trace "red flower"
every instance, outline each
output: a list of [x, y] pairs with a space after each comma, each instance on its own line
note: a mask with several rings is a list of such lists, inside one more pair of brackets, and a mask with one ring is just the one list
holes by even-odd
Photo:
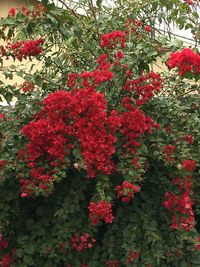
[[118, 198], [122, 197], [122, 202], [126, 202], [126, 203], [130, 201], [132, 197], [133, 198], [134, 197], [134, 193], [135, 193], [139, 192], [140, 188], [140, 186], [136, 186], [131, 183], [130, 183], [126, 181], [124, 181], [121, 186], [116, 186], [115, 189], [117, 192], [117, 194]]
[[183, 136], [184, 141], [185, 141], [189, 144], [193, 144], [194, 140], [194, 136], [190, 134], [186, 135]]
[[42, 50], [41, 46], [43, 43], [44, 42], [42, 38], [40, 38], [36, 40], [25, 41], [21, 41], [13, 44], [9, 44], [7, 45], [7, 49], [12, 52], [17, 59], [21, 61], [23, 59], [27, 59], [27, 57], [33, 57], [37, 56], [42, 53], [43, 50]]
[[97, 225], [102, 218], [106, 223], [112, 223], [114, 216], [113, 218], [112, 211], [112, 204], [102, 200], [97, 203], [93, 202], [90, 202], [89, 209], [90, 212], [89, 215], [92, 225]]
[[193, 0], [183, 0], [189, 5], [193, 5], [194, 4]]
[[[170, 213], [172, 213], [172, 220], [171, 229], [175, 229], [182, 228], [186, 230], [187, 231], [194, 228], [195, 221], [194, 216], [194, 214], [192, 208], [192, 201], [188, 193], [185, 191], [179, 196], [170, 192], [167, 192], [164, 197], [163, 205], [167, 208]], [[178, 217], [179, 219], [176, 218]]]
[[72, 248], [78, 251], [81, 251], [85, 249], [89, 249], [93, 247], [96, 241], [96, 239], [92, 237], [91, 236], [89, 233], [86, 233], [80, 236], [76, 234], [71, 237], [70, 243]]
[[171, 145], [166, 145], [168, 146], [164, 146], [163, 149], [163, 150], [165, 154], [165, 159], [169, 162], [173, 162], [174, 160], [174, 158], [172, 156], [173, 151], [175, 150], [175, 146]]
[[179, 71], [178, 74], [181, 76], [183, 76], [187, 74], [188, 73], [192, 73], [193, 75], [200, 74], [200, 55], [196, 53], [192, 50], [189, 48], [185, 48], [181, 51], [173, 52], [169, 55], [169, 57], [166, 63], [170, 70], [177, 67]]
[[139, 258], [140, 252], [141, 251], [136, 252], [131, 249], [130, 249], [128, 253], [128, 255], [126, 259], [127, 261], [127, 263], [132, 263], [134, 260]]
[[106, 48], [111, 49], [115, 48], [119, 43], [122, 49], [123, 48], [125, 47], [125, 40], [126, 36], [125, 33], [122, 32], [118, 30], [117, 30], [115, 31], [114, 31], [110, 33], [101, 35], [100, 47], [101, 46], [103, 48], [108, 47]]
[[184, 168], [189, 172], [190, 172], [196, 169], [197, 165], [196, 167], [196, 161], [194, 160], [187, 159], [189, 160], [185, 160], [182, 164], [183, 169]]
[[9, 15], [14, 17], [16, 14], [16, 8], [10, 8], [8, 15], [9, 13]]
[[4, 120], [6, 118], [5, 114], [1, 113], [0, 114], [0, 120]]
[[34, 86], [32, 82], [30, 82], [24, 81], [24, 82], [21, 86], [22, 91], [25, 92], [31, 92], [34, 88]]
[[12, 259], [10, 255], [8, 254], [4, 254], [2, 257], [0, 264], [1, 264], [1, 267], [11, 267], [12, 261]]
[[147, 32], [151, 32], [152, 30], [151, 26], [144, 26], [144, 30]]

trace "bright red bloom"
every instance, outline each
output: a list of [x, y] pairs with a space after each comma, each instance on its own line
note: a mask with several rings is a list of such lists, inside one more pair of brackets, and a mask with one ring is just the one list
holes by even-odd
[[174, 158], [172, 156], [173, 151], [174, 153], [175, 148], [176, 147], [172, 145], [168, 145], [164, 147], [163, 150], [165, 154], [165, 159], [169, 162], [174, 162]]
[[112, 223], [114, 216], [113, 218], [112, 211], [112, 204], [102, 200], [97, 203], [93, 202], [90, 202], [89, 208], [90, 214], [89, 212], [89, 217], [91, 221], [91, 224], [94, 225], [98, 224], [101, 219], [102, 219], [107, 223]]
[[34, 86], [32, 82], [30, 82], [24, 81], [24, 82], [21, 86], [22, 91], [25, 92], [31, 92], [34, 88]]
[[121, 31], [117, 30], [110, 33], [101, 35], [100, 47], [101, 46], [103, 48], [107, 47], [108, 49], [112, 49], [116, 47], [118, 44], [123, 48], [125, 47], [125, 43], [126, 35]]
[[121, 186], [119, 185], [115, 187], [115, 189], [117, 193], [117, 197], [120, 198], [120, 197], [122, 198], [122, 202], [126, 202], [126, 203], [130, 201], [134, 196], [134, 194], [140, 191], [140, 186], [136, 186], [133, 184], [126, 181], [124, 181]]
[[[114, 170], [114, 164], [111, 158], [115, 151], [114, 143], [116, 142], [115, 132], [121, 125], [120, 119], [117, 115], [116, 111], [112, 110], [108, 116], [107, 111], [107, 104], [104, 95], [96, 91], [91, 87], [85, 89], [75, 90], [70, 92], [64, 91], [60, 91], [50, 94], [44, 101], [44, 107], [35, 117], [36, 121], [32, 121], [22, 129], [22, 133], [29, 141], [25, 149], [20, 152], [19, 156], [24, 159], [28, 166], [35, 171], [39, 169], [36, 168], [41, 159], [48, 163], [50, 171], [40, 169], [41, 173], [36, 175], [30, 170], [31, 175], [30, 180], [20, 179], [22, 193], [30, 195], [30, 188], [37, 187], [43, 188], [45, 184], [51, 184], [54, 180], [53, 176], [55, 167], [65, 164], [65, 160], [68, 158], [75, 143], [84, 159], [84, 164], [89, 177], [95, 177], [97, 171], [109, 174]], [[46, 190], [48, 191], [48, 185]]]
[[139, 144], [137, 139], [142, 135], [147, 132], [148, 133], [152, 133], [152, 128], [156, 126], [151, 117], [147, 117], [139, 108], [135, 108], [135, 107], [131, 102], [131, 98], [127, 97], [123, 99], [123, 104], [127, 111], [122, 112], [121, 115], [121, 129], [120, 131], [122, 135], [123, 141], [123, 146], [124, 150], [128, 152], [132, 155], [134, 155]]
[[144, 104], [148, 101], [154, 96], [154, 92], [159, 92], [162, 86], [162, 84], [163, 80], [161, 78], [159, 74], [152, 72], [147, 73], [149, 74], [144, 75], [144, 74], [139, 77], [140, 78], [133, 80], [128, 78], [124, 86], [124, 89], [129, 92], [133, 92], [134, 94], [135, 101], [138, 106], [140, 106]]
[[8, 15], [13, 16], [13, 18], [16, 14], [16, 8], [10, 8], [9, 13], [8, 11]]
[[196, 53], [192, 50], [189, 48], [184, 48], [182, 51], [172, 52], [169, 56], [168, 60], [167, 60], [166, 64], [169, 68], [170, 69], [176, 68], [177, 67], [179, 71], [178, 72], [179, 75], [182, 76], [186, 75], [187, 73], [191, 73], [194, 75], [200, 74], [200, 55]]
[[193, 144], [194, 140], [194, 136], [190, 134], [186, 135], [183, 136], [184, 141], [185, 141], [189, 144], [191, 144], [189, 145]]
[[24, 41], [20, 41], [16, 43], [12, 44], [8, 44], [7, 47], [8, 51], [12, 52], [17, 59], [21, 61], [23, 59], [27, 59], [27, 57], [35, 57], [42, 53], [43, 51], [41, 47], [43, 43], [44, 42], [42, 38], [40, 38], [36, 40]]
[[6, 118], [5, 114], [1, 113], [0, 114], [0, 120], [4, 120]]
[[[172, 192], [167, 192], [164, 197], [163, 205], [172, 213], [172, 221], [171, 228], [174, 229], [182, 228], [186, 230], [187, 231], [194, 228], [195, 221], [193, 212], [192, 207], [193, 204], [191, 199], [188, 193], [186, 191], [179, 195], [180, 196], [170, 193]], [[178, 216], [179, 220], [176, 220]]]
[[194, 160], [187, 159], [189, 160], [185, 160], [182, 164], [183, 169], [184, 168], [189, 172], [190, 172], [196, 169], [197, 165], [196, 167], [196, 161]]
[[193, 5], [194, 3], [194, 1], [192, 0], [184, 0], [184, 2], [185, 2], [189, 5]]
[[151, 26], [144, 26], [144, 30], [147, 32], [151, 32], [152, 30]]

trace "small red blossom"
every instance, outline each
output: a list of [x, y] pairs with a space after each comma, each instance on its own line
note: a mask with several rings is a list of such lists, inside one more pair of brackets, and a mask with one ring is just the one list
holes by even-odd
[[125, 43], [126, 35], [121, 31], [117, 30], [110, 33], [101, 35], [100, 47], [101, 46], [103, 48], [107, 47], [108, 49], [112, 49], [116, 47], [118, 44], [123, 48], [125, 47]]
[[193, 160], [187, 159], [189, 160], [184, 160], [186, 161], [182, 162], [182, 167], [184, 168], [189, 172], [194, 171], [195, 170], [197, 166], [196, 167], [196, 162], [197, 161]]
[[97, 203], [94, 202], [90, 202], [89, 208], [88, 208], [90, 212], [89, 215], [90, 221], [91, 219], [91, 224], [94, 225], [98, 224], [101, 219], [102, 219], [107, 223], [112, 223], [114, 216], [113, 218], [112, 209], [112, 204], [108, 202], [102, 200]]
[[184, 0], [184, 2], [185, 2], [189, 5], [193, 5], [194, 3], [194, 1], [192, 0]]
[[131, 263], [135, 261], [135, 260], [139, 258], [140, 254], [140, 251], [136, 252], [134, 250], [130, 249], [128, 253], [128, 256], [126, 257], [127, 263]]
[[84, 233], [86, 234], [80, 235], [80, 236], [76, 234], [71, 237], [70, 243], [72, 248], [78, 251], [81, 251], [85, 249], [89, 249], [93, 247], [96, 241], [96, 239], [92, 237], [91, 236], [89, 233]]
[[151, 26], [147, 26], [149, 25], [145, 26], [144, 25], [144, 30], [147, 32], [151, 32], [152, 30]]
[[126, 203], [130, 201], [134, 196], [134, 194], [140, 191], [140, 186], [136, 186], [133, 184], [126, 181], [124, 181], [121, 186], [119, 185], [115, 187], [115, 189], [117, 193], [117, 197], [122, 199], [122, 202], [126, 202]]
[[183, 138], [184, 142], [185, 141], [190, 145], [194, 143], [194, 136], [190, 134], [186, 135], [184, 135]]
[[8, 11], [8, 15], [13, 16], [13, 18], [16, 14], [16, 8], [10, 8], [9, 13]]
[[35, 57], [42, 53], [43, 51], [41, 47], [43, 43], [44, 42], [42, 38], [40, 38], [36, 40], [25, 41], [21, 41], [11, 44], [9, 43], [6, 48], [7, 48], [9, 52], [13, 53], [16, 58], [21, 61], [23, 60], [21, 59], [26, 59], [29, 57]]
[[191, 199], [188, 193], [186, 191], [179, 195], [179, 196], [170, 192], [165, 193], [163, 204], [168, 210], [172, 215], [172, 220], [171, 229], [175, 229], [182, 228], [186, 230], [187, 231], [194, 228], [195, 221], [193, 212], [192, 207], [193, 204]]
[[0, 114], [0, 120], [4, 120], [6, 118], [5, 114], [1, 113]]
[[200, 55], [196, 53], [192, 50], [189, 48], [185, 48], [181, 51], [173, 52], [170, 54], [168, 59], [166, 63], [169, 69], [178, 68], [178, 72], [179, 76], [183, 76], [189, 73], [191, 73], [194, 75], [200, 74]]
[[25, 92], [31, 92], [34, 88], [34, 86], [32, 82], [30, 82], [24, 81], [24, 82], [21, 86], [22, 91]]
[[133, 79], [127, 79], [127, 80], [124, 86], [124, 90], [128, 91], [129, 92], [133, 92], [134, 94], [134, 98], [137, 105], [139, 106], [143, 105], [148, 101], [154, 96], [154, 92], [159, 92], [162, 86], [163, 81], [160, 76], [160, 75], [154, 72], [149, 72], [147, 75], [143, 74], [137, 79], [131, 80]]
[[174, 162], [174, 158], [172, 156], [173, 151], [174, 153], [175, 147], [176, 146], [170, 145], [166, 145], [168, 146], [164, 146], [163, 149], [163, 150], [165, 154], [165, 159], [169, 162], [171, 163]]
[[11, 267], [12, 261], [12, 259], [10, 255], [8, 254], [4, 254], [2, 257], [0, 262], [1, 266], [2, 267]]

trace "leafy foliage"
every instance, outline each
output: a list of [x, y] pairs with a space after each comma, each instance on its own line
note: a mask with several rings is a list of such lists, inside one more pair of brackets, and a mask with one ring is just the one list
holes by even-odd
[[[2, 267], [17, 266], [76, 267], [115, 266], [161, 267], [170, 266], [200, 266], [199, 212], [200, 208], [199, 149], [200, 145], [199, 60], [199, 49], [184, 48], [180, 42], [171, 42], [170, 37], [158, 34], [157, 22], [175, 23], [184, 29], [191, 28], [199, 43], [199, 17], [194, 5], [180, 0], [156, 1], [115, 1], [113, 8], [104, 6], [102, 1], [97, 1], [96, 6], [90, 1], [79, 1], [86, 11], [86, 15], [80, 15], [65, 2], [63, 10], [45, 0], [35, 7], [16, 9], [11, 9], [8, 16], [0, 21], [0, 34], [4, 43], [1, 48], [2, 75], [11, 80], [18, 76], [25, 81], [19, 85], [5, 85], [1, 83], [0, 92], [9, 104], [14, 96], [18, 99], [16, 104], [2, 109], [0, 116], [1, 133], [0, 188], [0, 250]], [[171, 70], [163, 70], [159, 75], [150, 69], [157, 64], [157, 57], [164, 58]], [[13, 58], [13, 64], [8, 67], [3, 66], [6, 58]], [[168, 16], [162, 15], [164, 10]]]

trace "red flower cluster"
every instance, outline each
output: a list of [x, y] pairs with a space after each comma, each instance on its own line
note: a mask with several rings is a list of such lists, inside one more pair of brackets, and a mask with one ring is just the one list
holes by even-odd
[[8, 241], [4, 239], [5, 238], [1, 235], [3, 234], [0, 234], [0, 252], [1, 254], [2, 250], [7, 248], [8, 246]]
[[7, 253], [3, 255], [0, 262], [1, 266], [2, 267], [11, 267], [12, 261], [12, 257], [8, 254]]
[[197, 238], [197, 242], [195, 246], [195, 250], [198, 251], [200, 250], [200, 236]]
[[120, 198], [120, 197], [122, 198], [122, 202], [128, 202], [134, 197], [134, 193], [135, 193], [139, 192], [140, 188], [140, 186], [136, 186], [131, 183], [130, 183], [126, 181], [124, 181], [121, 186], [119, 185], [115, 187], [115, 189], [117, 192], [117, 197]]
[[89, 247], [89, 249], [93, 247], [96, 241], [96, 239], [92, 237], [91, 236], [89, 233], [86, 233], [80, 236], [76, 235], [75, 235], [71, 237], [70, 243], [72, 248], [78, 251], [83, 251], [84, 249], [88, 249]]
[[111, 68], [111, 64], [109, 59], [108, 54], [101, 54], [98, 58], [97, 60], [98, 64], [98, 69], [103, 70], [109, 70]]
[[120, 267], [120, 264], [118, 260], [108, 260], [105, 262], [105, 266], [108, 267]]
[[144, 30], [147, 32], [151, 32], [152, 30], [151, 26], [147, 25], [148, 26], [144, 26]]
[[35, 57], [42, 53], [43, 51], [41, 47], [41, 46], [43, 43], [44, 42], [42, 38], [40, 38], [36, 40], [24, 41], [20, 41], [13, 44], [11, 44], [9, 43], [6, 47], [9, 51], [13, 53], [16, 58], [21, 61], [23, 60], [21, 59], [27, 59], [27, 57]]
[[102, 200], [97, 203], [94, 202], [90, 202], [90, 204], [88, 208], [90, 212], [89, 215], [90, 221], [91, 219], [91, 224], [94, 225], [98, 224], [101, 219], [102, 219], [107, 223], [112, 223], [114, 216], [113, 218], [112, 211], [112, 204]]
[[5, 168], [7, 164], [7, 160], [0, 160], [0, 169], [1, 169]]
[[174, 185], [178, 185], [178, 189], [181, 190], [188, 192], [190, 195], [192, 192], [192, 176], [188, 175], [190, 176], [188, 176], [184, 178], [179, 178], [179, 177], [172, 180], [172, 182]]
[[10, 8], [9, 12], [8, 13], [9, 16], [13, 16], [14, 17], [15, 16], [17, 11], [16, 8]]
[[163, 150], [165, 154], [165, 159], [170, 163], [174, 162], [174, 158], [172, 156], [173, 151], [175, 150], [175, 146], [171, 145], [168, 145], [164, 147]]
[[166, 64], [169, 68], [170, 69], [176, 68], [177, 67], [179, 71], [178, 72], [179, 75], [182, 76], [186, 75], [187, 73], [191, 73], [194, 75], [200, 74], [200, 55], [196, 53], [192, 50], [189, 48], [184, 48], [182, 51], [172, 52], [169, 56], [168, 60], [167, 60]]
[[129, 28], [124, 31], [126, 32], [124, 33], [129, 34], [131, 30], [131, 32], [136, 32], [138, 34], [139, 31], [137, 30], [142, 29], [147, 32], [151, 32], [152, 31], [152, 27], [148, 25], [144, 25], [140, 20], [128, 19], [127, 21], [126, 19], [125, 26], [127, 28]]
[[6, 118], [5, 114], [1, 113], [0, 114], [0, 120], [4, 120]]
[[196, 165], [196, 161], [194, 160], [187, 159], [189, 160], [185, 160], [182, 164], [183, 169], [184, 168], [189, 172], [194, 171], [195, 170], [197, 166]]
[[32, 82], [31, 82], [23, 81], [25, 82], [21, 85], [20, 89], [21, 88], [23, 92], [31, 92], [34, 88], [34, 86]]
[[128, 79], [127, 80], [124, 86], [124, 89], [129, 92], [133, 92], [134, 93], [134, 97], [136, 97], [136, 103], [139, 107], [140, 106], [144, 104], [150, 99], [154, 96], [154, 91], [160, 91], [162, 85], [162, 81], [163, 81], [160, 76], [160, 74], [157, 74], [153, 72], [149, 72], [148, 74], [140, 76], [139, 78], [134, 80]]
[[184, 2], [185, 2], [189, 5], [193, 5], [194, 3], [194, 1], [192, 0], [184, 0]]
[[[166, 193], [164, 197], [164, 201], [163, 203], [166, 208], [172, 213], [172, 223], [171, 228], [174, 229], [182, 228], [188, 231], [194, 227], [195, 220], [194, 218], [194, 214], [192, 208], [192, 204], [193, 204], [189, 195], [186, 191], [179, 196], [176, 195], [169, 192]], [[181, 216], [180, 217], [179, 220], [177, 220], [177, 215]]]
[[84, 72], [80, 74], [73, 73], [69, 74], [68, 73], [68, 77], [67, 86], [71, 88], [79, 87], [78, 84], [78, 79], [80, 79], [82, 80], [81, 85], [84, 87], [98, 86], [102, 83], [107, 81], [111, 81], [114, 75], [114, 73], [109, 71], [110, 70], [101, 68], [101, 70], [96, 70], [89, 72]]
[[8, 13], [9, 16], [13, 16], [14, 17], [18, 11], [19, 12], [21, 13], [25, 16], [28, 16], [34, 18], [40, 18], [43, 14], [47, 12], [47, 9], [40, 3], [38, 3], [34, 8], [33, 10], [29, 10], [28, 8], [24, 6], [21, 8], [10, 8], [9, 12]]
[[109, 49], [114, 49], [119, 44], [121, 48], [123, 48], [127, 45], [125, 44], [126, 38], [126, 36], [124, 32], [117, 30], [116, 31], [110, 32], [111, 33], [101, 35], [100, 47], [101, 46], [103, 48], [107, 47]]
[[48, 163], [50, 169], [55, 166], [59, 166], [65, 163], [65, 159], [69, 156], [74, 145], [78, 147], [84, 159], [84, 163], [89, 177], [94, 177], [98, 171], [109, 174], [114, 170], [114, 165], [111, 158], [115, 151], [114, 144], [116, 141], [115, 133], [120, 125], [120, 120], [115, 111], [111, 111], [109, 116], [106, 111], [107, 105], [104, 95], [96, 91], [91, 87], [85, 89], [75, 90], [70, 92], [60, 91], [50, 94], [44, 101], [44, 106], [40, 113], [36, 114], [36, 121], [32, 121], [22, 129], [23, 135], [28, 138], [29, 142], [24, 150], [20, 150], [19, 157], [23, 156], [29, 167], [40, 172], [35, 176], [31, 170], [31, 180], [21, 179], [21, 185], [24, 193], [30, 194], [29, 190], [35, 185], [40, 187], [41, 181], [43, 186], [47, 183], [53, 181], [52, 172], [36, 168], [43, 162]]
[[190, 145], [194, 143], [194, 136], [190, 134], [186, 135], [184, 135], [183, 138], [184, 142], [185, 141]]
[[141, 252], [140, 251], [136, 252], [134, 250], [130, 249], [128, 253], [128, 255], [126, 259], [127, 261], [127, 263], [131, 263], [135, 261], [134, 260], [139, 258]]
[[135, 106], [131, 103], [131, 99], [129, 97], [125, 97], [123, 101], [124, 107], [129, 110], [121, 113], [121, 129], [120, 131], [123, 137], [123, 148], [128, 151], [131, 155], [135, 154], [136, 150], [136, 149], [139, 145], [139, 144], [137, 140], [140, 136], [146, 132], [148, 133], [152, 133], [152, 127], [157, 128], [158, 124], [154, 123], [152, 118], [150, 117], [145, 116], [143, 112], [139, 109], [134, 107]]

